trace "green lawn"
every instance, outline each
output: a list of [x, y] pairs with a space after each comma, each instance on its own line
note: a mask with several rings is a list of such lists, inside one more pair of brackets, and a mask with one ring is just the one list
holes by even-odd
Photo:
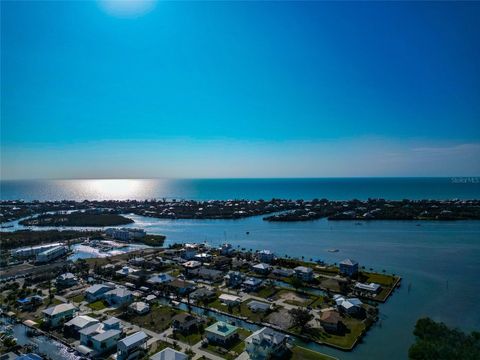
[[252, 292], [252, 295], [259, 297], [266, 298], [272, 297], [277, 293], [278, 289], [274, 286], [269, 286], [261, 288], [258, 292]]
[[75, 296], [70, 299], [71, 301], [76, 303], [80, 303], [85, 300], [85, 298], [83, 294], [79, 294]]
[[89, 307], [93, 310], [96, 311], [104, 309], [107, 307], [103, 300], [98, 300], [94, 302], [87, 305]]
[[[316, 340], [333, 345], [346, 349], [351, 349], [356, 340], [361, 334], [365, 328], [365, 324], [361, 321], [353, 318], [342, 318], [342, 322], [344, 323], [348, 330], [342, 335], [331, 334], [326, 332], [319, 328], [312, 328], [302, 334], [310, 337], [315, 340]], [[292, 328], [291, 331], [298, 333], [301, 331], [296, 328]]]
[[320, 353], [304, 348], [299, 346], [295, 346], [291, 351], [290, 357], [287, 359], [292, 360], [335, 360], [336, 358]]
[[[238, 316], [246, 317], [250, 320], [256, 322], [262, 322], [263, 320], [270, 312], [255, 312], [251, 311], [248, 305], [252, 300], [250, 299], [243, 302], [238, 306], [232, 307], [230, 314]], [[217, 299], [209, 304], [209, 307], [222, 311], [226, 313], [230, 313], [228, 307], [222, 303]]]
[[200, 332], [196, 331], [198, 332], [190, 333], [186, 335], [183, 334], [178, 332], [173, 335], [173, 334], [169, 337], [171, 338], [192, 346], [202, 340], [203, 335], [204, 331]]
[[359, 279], [360, 279], [366, 283], [370, 283], [371, 282], [377, 283], [383, 286], [391, 287], [395, 282], [397, 278], [391, 275], [376, 273], [371, 273], [362, 271], [359, 275]]
[[181, 311], [165, 306], [161, 306], [157, 305], [152, 307], [150, 313], [143, 315], [128, 315], [124, 313], [120, 317], [123, 319], [141, 327], [144, 327], [150, 330], [161, 333], [170, 326], [172, 317], [181, 312]]

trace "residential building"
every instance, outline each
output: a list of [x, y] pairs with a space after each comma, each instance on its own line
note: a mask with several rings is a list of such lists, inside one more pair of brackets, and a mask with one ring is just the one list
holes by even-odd
[[263, 283], [262, 279], [261, 279], [254, 277], [250, 277], [246, 278], [242, 285], [243, 289], [248, 292], [254, 292], [258, 290], [262, 285]]
[[272, 273], [273, 274], [280, 277], [289, 277], [294, 275], [295, 273], [296, 272], [292, 269], [286, 268], [277, 268], [273, 270]]
[[241, 302], [241, 298], [237, 296], [229, 294], [221, 294], [219, 297], [220, 302], [228, 306], [233, 306], [237, 305]]
[[197, 301], [210, 300], [214, 300], [216, 297], [216, 292], [207, 288], [203, 287], [197, 289], [190, 294], [190, 299], [199, 302]]
[[109, 291], [115, 288], [113, 287], [115, 286], [108, 284], [96, 284], [91, 286], [85, 290], [85, 297], [88, 302], [93, 302], [102, 298], [103, 298], [104, 294]]
[[169, 282], [173, 280], [173, 277], [168, 274], [164, 273], [160, 273], [152, 276], [147, 280], [147, 284], [148, 283], [155, 286], [160, 286]]
[[106, 292], [103, 297], [111, 306], [116, 306], [131, 303], [133, 300], [133, 293], [129, 290], [125, 288], [121, 287], [117, 287], [107, 292]]
[[37, 254], [36, 257], [36, 262], [39, 263], [46, 263], [56, 259], [66, 254], [67, 250], [68, 249], [64, 246], [55, 246], [57, 247], [50, 248], [44, 251]]
[[124, 277], [133, 275], [139, 272], [141, 270], [132, 267], [126, 266], [124, 266], [119, 270], [114, 273], [118, 276], [122, 276]]
[[255, 332], [245, 339], [245, 349], [251, 360], [262, 360], [271, 359], [272, 357], [276, 357], [280, 358], [288, 349], [288, 336], [282, 333], [278, 332], [266, 327], [265, 327]]
[[187, 273], [192, 270], [198, 268], [202, 266], [202, 263], [199, 261], [194, 260], [190, 260], [183, 263], [182, 265], [185, 269], [186, 273]]
[[114, 329], [110, 329], [112, 330], [107, 330], [99, 333], [91, 337], [92, 348], [96, 353], [101, 354], [115, 348], [121, 336], [122, 331]]
[[252, 270], [257, 273], [259, 274], [266, 275], [270, 272], [271, 268], [272, 267], [268, 264], [264, 263], [259, 263], [253, 266], [252, 265]]
[[64, 324], [65, 328], [72, 334], [75, 335], [79, 335], [79, 332], [84, 329], [92, 325], [94, 325], [100, 323], [100, 321], [99, 320], [86, 315], [81, 315], [73, 318]]
[[258, 261], [262, 262], [263, 263], [271, 263], [274, 259], [274, 253], [269, 250], [260, 250], [257, 255]]
[[211, 282], [218, 282], [222, 280], [223, 278], [223, 272], [218, 270], [210, 269], [204, 267], [200, 267], [200, 268], [193, 269], [188, 271], [187, 276], [190, 277], [194, 277], [202, 279]]
[[178, 279], [174, 279], [174, 280], [167, 284], [167, 285], [172, 292], [178, 295], [185, 295], [191, 292], [195, 289], [195, 285], [192, 283]]
[[328, 311], [323, 311], [320, 316], [320, 325], [328, 332], [338, 332], [340, 328], [341, 324], [341, 317], [339, 313], [337, 311], [333, 310], [326, 310]]
[[75, 313], [77, 309], [73, 304], [69, 303], [63, 303], [48, 308], [42, 311], [45, 323], [52, 327], [57, 327], [63, 324], [64, 322], [69, 320], [74, 317]]
[[149, 358], [151, 359], [149, 360], [187, 360], [188, 356], [184, 353], [173, 349], [169, 347], [168, 347], [158, 352]]
[[147, 313], [150, 311], [150, 307], [147, 303], [143, 302], [139, 301], [141, 302], [133, 302], [133, 303], [129, 305], [129, 310], [137, 314], [142, 315]]
[[64, 245], [63, 243], [53, 243], [49, 244], [45, 244], [36, 246], [19, 248], [11, 251], [11, 255], [16, 258], [24, 259], [27, 258], [34, 257], [38, 254], [43, 252], [51, 248], [53, 248]]
[[84, 347], [82, 353], [89, 353], [92, 348], [96, 354], [101, 354], [114, 348], [115, 348], [117, 342], [120, 338], [122, 334], [121, 322], [114, 316], [103, 322], [97, 323], [89, 326], [79, 331], [80, 335], [80, 344]]
[[210, 326], [205, 329], [205, 335], [209, 342], [209, 343], [222, 345], [224, 346], [229, 344], [238, 339], [238, 327], [224, 322], [219, 321]]
[[253, 312], [266, 312], [270, 310], [271, 309], [271, 305], [267, 303], [262, 302], [255, 300], [251, 300], [247, 305], [249, 309]]
[[339, 310], [350, 315], [360, 314], [363, 309], [362, 305], [364, 304], [357, 298], [347, 298], [337, 294], [333, 298]]
[[295, 268], [294, 267], [295, 275], [295, 276], [304, 281], [309, 282], [312, 280], [313, 280], [313, 271], [311, 268], [303, 266], [299, 266]]
[[136, 229], [124, 228], [120, 229], [116, 228], [109, 228], [105, 230], [105, 233], [109, 236], [117, 240], [129, 242], [129, 241], [142, 238], [146, 236], [146, 232], [142, 229]]
[[78, 278], [73, 274], [69, 272], [57, 276], [56, 281], [57, 286], [62, 287], [70, 287], [75, 285], [78, 284]]
[[213, 256], [207, 253], [199, 253], [194, 256], [194, 260], [199, 261], [202, 263], [208, 262], [211, 261], [212, 257]]
[[373, 294], [376, 294], [380, 292], [381, 288], [380, 284], [372, 283], [367, 284], [358, 282], [355, 285], [355, 290], [361, 292], [365, 292]]
[[33, 309], [37, 307], [43, 303], [43, 297], [42, 297], [38, 295], [32, 295], [34, 296], [23, 298], [24, 299], [19, 299], [15, 302], [21, 311], [28, 311]]
[[358, 273], [358, 269], [359, 265], [357, 261], [350, 259], [346, 259], [339, 263], [339, 269], [341, 274], [344, 275], [352, 277], [356, 275]]
[[174, 331], [177, 331], [183, 333], [187, 333], [192, 331], [196, 329], [200, 323], [201, 322], [197, 317], [187, 313], [182, 313], [175, 315], [172, 319], [172, 327]]
[[225, 243], [221, 245], [220, 250], [221, 255], [227, 256], [233, 253], [234, 251], [234, 249], [231, 244], [227, 243]]
[[235, 288], [240, 287], [243, 282], [245, 276], [241, 272], [237, 271], [229, 271], [224, 277], [226, 285], [231, 288]]
[[148, 337], [143, 331], [139, 331], [118, 341], [117, 348], [117, 360], [131, 360], [140, 358], [144, 356], [147, 350], [147, 343]]

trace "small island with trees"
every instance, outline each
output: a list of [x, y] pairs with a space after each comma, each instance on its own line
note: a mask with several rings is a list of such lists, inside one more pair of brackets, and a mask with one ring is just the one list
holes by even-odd
[[115, 226], [130, 224], [135, 221], [118, 214], [85, 212], [75, 211], [77, 212], [67, 213], [43, 214], [25, 219], [20, 221], [20, 225], [29, 226], [39, 226], [68, 227], [92, 227]]

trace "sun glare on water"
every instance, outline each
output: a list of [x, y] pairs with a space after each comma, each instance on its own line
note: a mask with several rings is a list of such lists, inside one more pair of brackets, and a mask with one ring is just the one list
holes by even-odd
[[82, 181], [82, 185], [84, 192], [92, 194], [95, 198], [102, 199], [132, 199], [137, 198], [143, 194], [148, 186], [148, 181], [144, 180], [126, 179], [99, 179], [97, 180], [86, 180]]

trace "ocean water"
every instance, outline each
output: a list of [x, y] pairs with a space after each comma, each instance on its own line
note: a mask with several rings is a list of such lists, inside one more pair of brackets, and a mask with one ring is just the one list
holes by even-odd
[[0, 199], [5, 200], [21, 199], [26, 200], [69, 200], [136, 199], [140, 200], [155, 198], [208, 200], [213, 199], [223, 200], [230, 199], [269, 199], [273, 198], [302, 199], [324, 198], [335, 200], [382, 198], [394, 200], [401, 199], [480, 199], [480, 178], [313, 178], [311, 179], [144, 179], [77, 180], [44, 180], [0, 181]]

